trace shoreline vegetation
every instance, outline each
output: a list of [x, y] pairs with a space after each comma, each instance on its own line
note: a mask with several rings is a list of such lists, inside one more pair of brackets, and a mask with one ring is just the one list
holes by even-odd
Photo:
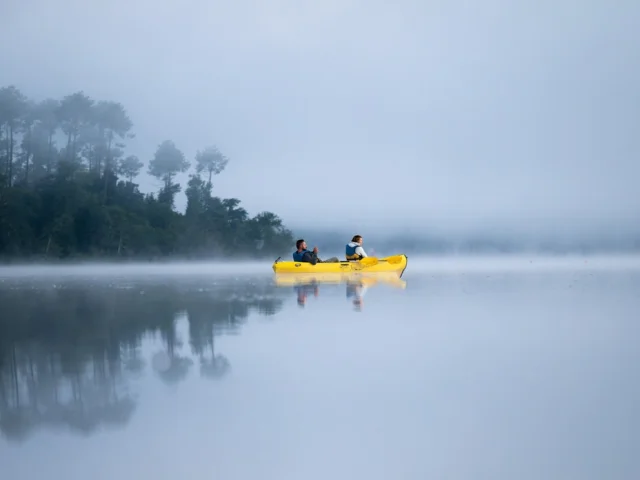
[[[290, 251], [294, 242], [293, 234], [275, 213], [265, 211], [251, 217], [237, 198], [214, 197], [212, 178], [223, 172], [230, 160], [213, 144], [198, 151], [190, 161], [172, 140], [163, 140], [146, 166], [147, 172], [164, 183], [158, 192], [143, 194], [134, 181], [146, 164], [140, 158], [126, 153], [126, 141], [134, 138], [133, 123], [123, 105], [117, 102], [93, 99], [81, 91], [56, 99], [34, 102], [14, 86], [0, 87], [0, 262], [6, 264], [42, 262], [63, 263], [90, 261], [141, 261], [237, 258], [256, 259], [281, 255]], [[175, 181], [175, 175], [191, 170], [185, 190], [187, 205], [184, 215], [174, 210], [175, 195], [183, 190], [183, 185]]]

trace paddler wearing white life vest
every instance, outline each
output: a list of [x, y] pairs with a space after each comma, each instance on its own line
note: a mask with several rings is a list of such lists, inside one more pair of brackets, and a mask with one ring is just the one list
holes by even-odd
[[346, 245], [345, 251], [346, 259], [349, 260], [359, 260], [368, 256], [362, 246], [363, 242], [363, 239], [361, 235], [355, 235], [352, 239], [352, 241]]

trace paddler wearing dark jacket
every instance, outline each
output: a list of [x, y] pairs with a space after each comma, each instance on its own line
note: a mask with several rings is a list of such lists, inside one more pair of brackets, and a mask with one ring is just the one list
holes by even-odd
[[314, 247], [312, 251], [308, 251], [306, 241], [303, 239], [299, 239], [296, 243], [297, 250], [293, 253], [293, 260], [296, 262], [300, 262], [311, 263], [313, 266], [317, 263], [335, 263], [340, 261], [337, 257], [333, 257], [324, 261], [318, 258], [318, 248]]

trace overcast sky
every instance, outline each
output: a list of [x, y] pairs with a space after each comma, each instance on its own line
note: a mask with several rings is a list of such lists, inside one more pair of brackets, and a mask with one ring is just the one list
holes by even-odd
[[[401, 225], [428, 226], [441, 221], [462, 225], [497, 222], [581, 219], [597, 224], [606, 219], [640, 219], [640, 2], [572, 0], [399, 1], [203, 0], [111, 0], [107, 2], [72, 0], [3, 0], [0, 4], [0, 85], [14, 84], [32, 98], [57, 97], [80, 90], [94, 98], [121, 101], [129, 111], [137, 137], [128, 150], [147, 162], [160, 142], [172, 138], [191, 160], [197, 150], [215, 142], [230, 159], [229, 168], [213, 181], [217, 195], [239, 197], [251, 214], [272, 209], [290, 225], [352, 226], [360, 232]], [[156, 189], [160, 183], [146, 176], [139, 180], [144, 190]], [[185, 207], [182, 194], [177, 206]]]

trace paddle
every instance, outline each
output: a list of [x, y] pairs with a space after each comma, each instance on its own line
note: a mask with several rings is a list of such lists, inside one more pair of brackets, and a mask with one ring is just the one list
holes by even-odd
[[402, 261], [403, 257], [403, 255], [396, 255], [394, 256], [386, 257], [384, 260], [388, 263], [395, 264], [399, 263]]
[[374, 257], [366, 257], [360, 260], [359, 262], [363, 268], [369, 267], [378, 264], [380, 261], [395, 264], [402, 263], [403, 255], [394, 255], [396, 256], [385, 257], [381, 259]]
[[370, 267], [375, 265], [379, 263], [379, 260], [375, 257], [366, 257], [360, 260], [359, 261], [359, 262], [362, 268]]
[[359, 270], [365, 268], [371, 267], [378, 264], [380, 261], [395, 264], [401, 263], [404, 255], [397, 255], [393, 256], [387, 257], [380, 259], [376, 257], [366, 257], [356, 262], [353, 262], [353, 266], [355, 270]]

